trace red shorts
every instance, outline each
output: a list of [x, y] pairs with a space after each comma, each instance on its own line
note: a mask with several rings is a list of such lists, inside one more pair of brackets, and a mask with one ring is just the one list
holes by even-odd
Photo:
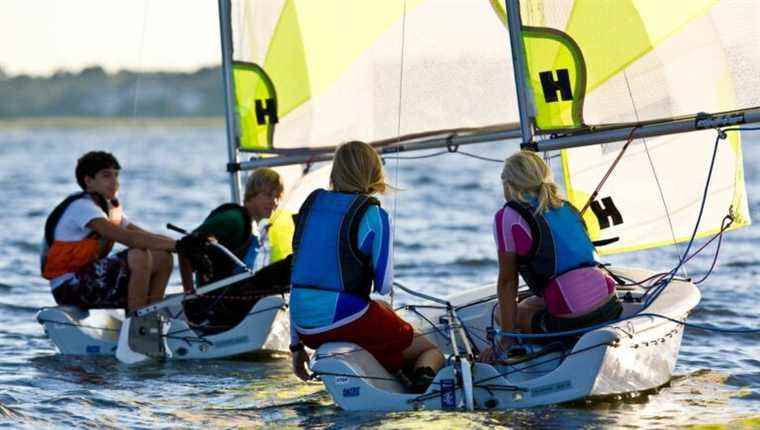
[[357, 344], [366, 350], [392, 374], [403, 367], [403, 357], [402, 352], [411, 345], [414, 337], [414, 331], [411, 325], [403, 320], [390, 309], [371, 300], [365, 315], [354, 321], [326, 332], [315, 334], [299, 334], [302, 341], [309, 348], [316, 349], [323, 344], [329, 342], [349, 342]]

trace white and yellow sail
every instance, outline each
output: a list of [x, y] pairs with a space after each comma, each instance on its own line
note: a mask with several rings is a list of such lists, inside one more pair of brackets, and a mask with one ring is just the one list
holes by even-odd
[[[275, 153], [331, 147], [348, 140], [383, 141], [410, 134], [452, 129], [483, 129], [519, 121], [504, 2], [500, 0], [241, 0], [232, 2], [233, 71], [236, 127], [240, 151]], [[521, 6], [530, 115], [540, 139], [555, 133], [592, 133], [598, 128], [755, 107], [760, 103], [760, 52], [757, 48], [760, 3], [728, 0], [522, 0]], [[619, 241], [600, 249], [603, 254], [660, 246], [688, 239], [695, 224], [716, 132], [699, 132], [635, 140], [585, 216], [594, 240], [619, 237]], [[731, 134], [721, 145], [698, 236], [716, 233], [727, 213], [734, 217], [733, 229], [750, 223], [744, 184], [740, 136]], [[568, 198], [582, 208], [622, 146], [620, 142], [562, 151], [562, 161]], [[283, 168], [287, 189], [300, 196], [319, 183], [326, 185], [326, 172], [304, 176], [304, 165]], [[301, 198], [291, 198], [289, 208], [297, 208]]]
[[[703, 112], [720, 112], [755, 107], [760, 104], [760, 88], [755, 77], [747, 73], [760, 67], [760, 52], [754, 42], [760, 37], [754, 23], [759, 19], [756, 2], [701, 0], [654, 1], [650, 0], [597, 0], [551, 1], [521, 1], [524, 45], [535, 127], [542, 133], [593, 133], [595, 127], [671, 119]], [[713, 130], [635, 140], [584, 216], [594, 240], [620, 238], [617, 242], [599, 249], [604, 254], [643, 249], [689, 240], [697, 219], [716, 135]], [[720, 146], [697, 237], [718, 233], [726, 214], [734, 218], [732, 229], [750, 224], [750, 220], [744, 184], [740, 135], [732, 132]], [[562, 162], [568, 199], [582, 209], [613, 162], [624, 142], [562, 150]]]

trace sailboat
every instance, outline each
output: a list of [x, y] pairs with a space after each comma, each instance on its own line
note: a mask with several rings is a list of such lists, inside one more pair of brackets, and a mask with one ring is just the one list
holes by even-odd
[[[696, 239], [716, 236], [750, 224], [743, 174], [739, 126], [760, 121], [756, 17], [759, 8], [751, 2], [681, 0], [668, 2], [566, 0], [480, 1], [409, 0], [385, 1], [333, 0], [219, 1], [228, 106], [228, 135], [240, 142], [229, 151], [233, 193], [240, 171], [267, 165], [289, 172], [290, 208], [295, 211], [310, 190], [323, 185], [334, 145], [351, 140], [368, 141], [382, 156], [438, 148], [455, 155], [465, 145], [501, 141], [507, 153], [519, 146], [559, 158], [567, 199], [580, 210], [600, 256], [671, 246], [680, 253], [676, 267], [667, 271], [606, 266], [615, 275], [624, 311], [619, 321], [569, 334], [559, 343], [539, 336], [501, 332], [494, 327], [495, 285], [460, 289], [466, 292], [440, 298], [397, 283], [399, 287], [426, 305], [404, 305], [404, 317], [448, 355], [447, 363], [424, 394], [410, 393], [368, 353], [353, 343], [327, 343], [314, 353], [310, 367], [339, 406], [345, 410], [510, 409], [654, 389], [668, 382], [674, 370], [687, 318], [702, 297], [694, 282], [681, 274]], [[476, 362], [477, 353], [489, 344], [489, 337], [518, 336], [529, 355], [495, 365]], [[254, 153], [252, 159], [240, 161], [238, 149]]]

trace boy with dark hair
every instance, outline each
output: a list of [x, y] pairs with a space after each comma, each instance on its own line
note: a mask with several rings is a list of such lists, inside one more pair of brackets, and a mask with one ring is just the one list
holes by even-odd
[[[77, 182], [83, 191], [72, 194], [56, 207], [46, 220], [41, 263], [42, 276], [50, 281], [53, 295], [58, 305], [73, 305], [87, 309], [102, 308], [124, 308], [130, 313], [150, 303], [161, 300], [172, 269], [173, 262], [171, 252], [175, 247], [175, 240], [165, 236], [151, 233], [140, 228], [126, 217], [116, 197], [119, 189], [120, 164], [112, 154], [101, 151], [92, 151], [85, 154], [78, 160], [75, 172]], [[129, 249], [109, 255], [115, 242], [126, 245]]]

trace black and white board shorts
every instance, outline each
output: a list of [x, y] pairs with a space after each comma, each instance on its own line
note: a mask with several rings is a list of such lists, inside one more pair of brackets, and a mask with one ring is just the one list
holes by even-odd
[[96, 260], [80, 269], [73, 277], [53, 290], [54, 298], [59, 305], [72, 305], [87, 309], [94, 308], [127, 308], [127, 295], [130, 272], [127, 259], [128, 249]]

